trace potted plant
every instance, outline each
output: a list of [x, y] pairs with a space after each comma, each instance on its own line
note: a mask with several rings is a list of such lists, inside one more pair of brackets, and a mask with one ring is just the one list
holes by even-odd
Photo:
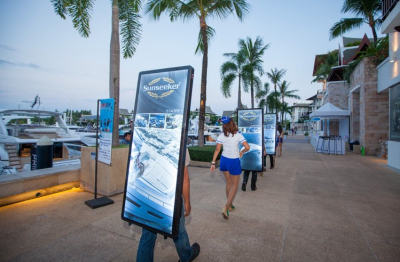
[[304, 135], [306, 140], [310, 139], [309, 138], [309, 134], [308, 131], [305, 131]]

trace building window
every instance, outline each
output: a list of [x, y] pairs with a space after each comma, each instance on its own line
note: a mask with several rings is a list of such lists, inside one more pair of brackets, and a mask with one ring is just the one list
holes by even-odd
[[397, 85], [390, 88], [390, 99], [389, 103], [390, 111], [390, 135], [389, 139], [393, 141], [400, 141], [400, 84]]

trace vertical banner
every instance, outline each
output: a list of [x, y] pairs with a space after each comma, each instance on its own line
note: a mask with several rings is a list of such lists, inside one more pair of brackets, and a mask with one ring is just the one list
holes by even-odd
[[[242, 110], [238, 110], [238, 126], [239, 130], [245, 138], [250, 146], [250, 150], [248, 152], [244, 153], [241, 159], [241, 164], [242, 170], [256, 171], [263, 172], [263, 109], [244, 109]], [[242, 147], [240, 144], [240, 151]]]
[[183, 174], [185, 166], [187, 132], [189, 117], [190, 102], [194, 70], [191, 66], [180, 67], [140, 72], [139, 76], [134, 114], [134, 124], [132, 142], [129, 154], [122, 214], [122, 219], [169, 237], [175, 237], [178, 231], [182, 205], [182, 196]]
[[264, 141], [267, 155], [274, 155], [276, 150], [275, 144], [276, 136], [276, 114], [272, 113], [273, 114], [265, 114], [264, 117]]
[[108, 99], [100, 99], [100, 119], [99, 124], [100, 128], [99, 143], [98, 160], [106, 164], [111, 164], [112, 139], [113, 125], [114, 103], [114, 98]]

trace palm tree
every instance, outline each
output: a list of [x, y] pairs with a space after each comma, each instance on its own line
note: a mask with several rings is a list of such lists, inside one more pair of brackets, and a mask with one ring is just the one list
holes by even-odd
[[[271, 72], [268, 72], [267, 75], [270, 79], [271, 81], [274, 85], [274, 94], [277, 94], [277, 86], [280, 82], [283, 76], [285, 75], [286, 71], [287, 70], [278, 70], [276, 67], [273, 71], [271, 68]], [[275, 111], [276, 115], [276, 119], [278, 119], [277, 107]], [[275, 99], [278, 100], [278, 96], [276, 96]], [[278, 105], [278, 101], [277, 100], [275, 104]]]
[[[278, 112], [281, 108], [281, 102], [276, 98], [280, 96], [280, 95], [279, 91], [273, 92], [271, 92], [267, 97], [267, 103], [269, 112]], [[277, 120], [278, 122], [278, 117]], [[277, 116], [277, 113], [276, 114]]]
[[[279, 88], [282, 101], [282, 105], [286, 104], [285, 103], [284, 98], [286, 97], [291, 98], [300, 99], [300, 96], [299, 96], [293, 93], [298, 92], [298, 90], [289, 90], [289, 87], [290, 83], [289, 83], [285, 80], [283, 82], [279, 84]], [[281, 119], [283, 120], [284, 113], [282, 109], [281, 114], [282, 112], [282, 117]]]
[[292, 111], [291, 107], [288, 106], [288, 103], [284, 102], [285, 103], [282, 103], [281, 109], [282, 113], [285, 117], [284, 121], [282, 118], [282, 122], [284, 122], [285, 121], [286, 123], [286, 114], [287, 114], [291, 115]]
[[[139, 43], [141, 34], [141, 28], [139, 12], [141, 8], [141, 0], [132, 0], [126, 1], [112, 0], [112, 27], [110, 47], [110, 65], [109, 88], [109, 97], [115, 99], [114, 110], [113, 133], [113, 139], [112, 146], [118, 146], [119, 142], [118, 133], [120, 81], [120, 35], [122, 39], [123, 58], [131, 58], [134, 54]], [[51, 0], [55, 13], [65, 20], [67, 15], [72, 18], [73, 25], [77, 30], [80, 35], [86, 38], [90, 36], [90, 21], [94, 0], [77, 0], [73, 1], [59, 0]], [[121, 32], [119, 32], [119, 26], [121, 26]]]
[[266, 45], [265, 46], [261, 37], [257, 36], [256, 41], [253, 43], [252, 39], [248, 37], [246, 41], [243, 39], [239, 39], [239, 44], [240, 50], [244, 52], [247, 62], [244, 67], [245, 71], [247, 71], [249, 75], [249, 80], [251, 95], [251, 107], [254, 108], [254, 89], [255, 87], [258, 91], [262, 85], [260, 80], [256, 74], [257, 71], [261, 77], [264, 72], [262, 66], [263, 62], [262, 57], [265, 51], [269, 46], [269, 44]]
[[[239, 51], [238, 53], [226, 53], [223, 55], [230, 58], [230, 61], [225, 62], [221, 65], [220, 72], [222, 81], [221, 86], [221, 90], [225, 98], [231, 97], [231, 91], [233, 82], [238, 78], [238, 96], [237, 109], [242, 109], [243, 107], [241, 100], [241, 85], [244, 77], [246, 77], [243, 67], [245, 63], [245, 58], [244, 53]], [[244, 91], [248, 93], [248, 89], [246, 85], [244, 85]]]
[[331, 68], [338, 65], [338, 50], [334, 50], [334, 51], [329, 52], [325, 55], [320, 57], [320, 64], [316, 71], [315, 78], [311, 81], [314, 82], [323, 82], [323, 90], [327, 89], [326, 88], [326, 82], [329, 75], [331, 71]]
[[269, 83], [264, 83], [264, 84], [263, 88], [259, 90], [256, 94], [256, 99], [259, 100], [258, 105], [259, 108], [264, 108], [265, 106], [266, 111], [265, 111], [267, 114], [268, 110], [268, 103], [267, 98], [268, 96], [270, 91], [270, 87]]
[[342, 35], [347, 32], [355, 28], [359, 28], [365, 23], [369, 25], [372, 31], [375, 44], [377, 41], [377, 36], [376, 29], [380, 27], [382, 23], [381, 13], [382, 9], [382, 0], [345, 0], [343, 4], [342, 11], [344, 13], [351, 12], [360, 17], [352, 18], [343, 18], [338, 22], [333, 25], [330, 30], [330, 39], [332, 39]]
[[[208, 47], [210, 36], [213, 35], [214, 30], [210, 30], [206, 20], [208, 18], [214, 17], [222, 19], [222, 18], [226, 18], [231, 14], [235, 13], [241, 21], [244, 12], [248, 12], [249, 6], [245, 0], [195, 0], [150, 0], [146, 6], [145, 12], [147, 13], [152, 12], [152, 17], [155, 19], [159, 19], [163, 12], [168, 12], [170, 19], [173, 22], [179, 19], [179, 18], [185, 21], [191, 18], [198, 18], [199, 20], [201, 39], [201, 45], [200, 42], [195, 50], [201, 50], [203, 54], [201, 84], [200, 102], [199, 123], [199, 132], [198, 137], [202, 138], [204, 134], [205, 108], [206, 102], [207, 74], [208, 64]], [[201, 147], [205, 145], [203, 139], [199, 139], [199, 146]]]

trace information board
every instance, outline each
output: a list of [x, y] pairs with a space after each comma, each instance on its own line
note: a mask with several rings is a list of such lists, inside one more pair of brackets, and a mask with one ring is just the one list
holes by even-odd
[[191, 66], [180, 67], [140, 72], [138, 82], [134, 114], [133, 136], [129, 154], [122, 214], [122, 219], [138, 225], [169, 237], [175, 237], [178, 231], [182, 205], [182, 194], [183, 176], [186, 151], [187, 131], [194, 70]]
[[[242, 158], [240, 159], [241, 163], [242, 170], [256, 171], [263, 172], [263, 109], [239, 109], [238, 112], [238, 126], [239, 130], [245, 138], [248, 143], [250, 147], [249, 151], [243, 154]], [[242, 147], [243, 147], [240, 143], [240, 151]]]
[[100, 119], [99, 123], [100, 129], [98, 157], [98, 160], [106, 164], [111, 164], [112, 140], [113, 127], [114, 105], [114, 98], [107, 99], [100, 99]]
[[265, 114], [264, 117], [264, 140], [266, 152], [269, 155], [274, 155], [276, 152], [275, 142], [276, 138], [276, 114]]

